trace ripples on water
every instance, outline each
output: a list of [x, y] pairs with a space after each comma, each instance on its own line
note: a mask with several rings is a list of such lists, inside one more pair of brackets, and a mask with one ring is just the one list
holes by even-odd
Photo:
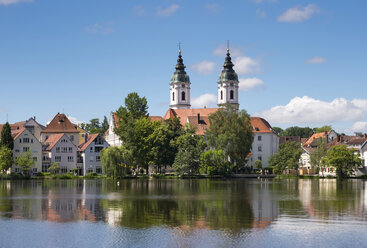
[[350, 180], [339, 182], [335, 180], [305, 180], [289, 179], [287, 180], [122, 180], [118, 188], [116, 182], [105, 180], [15, 181], [0, 181], [0, 247], [262, 247], [367, 247], [366, 205], [367, 201], [366, 182], [361, 180]]

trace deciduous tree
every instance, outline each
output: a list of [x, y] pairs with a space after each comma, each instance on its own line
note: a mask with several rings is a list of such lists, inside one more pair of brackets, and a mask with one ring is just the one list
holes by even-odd
[[4, 173], [10, 169], [12, 165], [13, 161], [12, 156], [12, 152], [9, 148], [5, 146], [1, 146], [0, 149], [0, 170]]
[[275, 168], [275, 172], [277, 173], [281, 173], [287, 169], [296, 169], [297, 171], [299, 164], [299, 160], [302, 153], [302, 148], [301, 148], [299, 143], [295, 142], [288, 142], [281, 144], [277, 153], [269, 157], [269, 164], [270, 166]]
[[16, 164], [20, 167], [21, 167], [23, 173], [29, 173], [31, 168], [35, 163], [35, 162], [32, 157], [32, 154], [30, 152], [26, 152], [26, 153], [16, 158]]

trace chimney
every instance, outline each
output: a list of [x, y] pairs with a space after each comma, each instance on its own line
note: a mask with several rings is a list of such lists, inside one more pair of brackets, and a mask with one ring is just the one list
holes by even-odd
[[85, 144], [87, 142], [88, 138], [88, 133], [85, 133]]
[[199, 114], [198, 112], [197, 117], [198, 125], [200, 122], [200, 112]]

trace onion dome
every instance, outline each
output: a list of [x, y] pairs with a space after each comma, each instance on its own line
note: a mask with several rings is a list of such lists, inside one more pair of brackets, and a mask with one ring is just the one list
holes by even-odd
[[220, 82], [231, 81], [238, 81], [238, 76], [236, 72], [233, 69], [234, 64], [232, 63], [228, 47], [227, 50], [227, 52], [224, 64], [223, 65], [223, 69], [219, 76], [219, 80]]
[[179, 50], [179, 53], [176, 66], [175, 67], [176, 71], [174, 73], [171, 78], [171, 83], [180, 83], [184, 82], [186, 83], [190, 83], [190, 79], [185, 70], [185, 66], [183, 63], [182, 55], [181, 54], [181, 50]]

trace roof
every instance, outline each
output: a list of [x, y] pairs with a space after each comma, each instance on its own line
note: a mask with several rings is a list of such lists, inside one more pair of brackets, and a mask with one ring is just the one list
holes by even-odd
[[26, 129], [23, 127], [18, 130], [13, 132], [12, 134], [13, 140], [16, 140]]
[[306, 146], [307, 146], [313, 143], [314, 140], [321, 138], [327, 138], [328, 132], [323, 132], [319, 133], [315, 133], [303, 144]]
[[160, 116], [149, 116], [150, 120], [153, 121], [157, 121], [162, 122], [163, 120], [164, 119]]
[[54, 134], [50, 135], [48, 139], [44, 142], [45, 146], [46, 144], [47, 146], [46, 150], [51, 150], [64, 135], [64, 133], [60, 133], [58, 134]]
[[305, 144], [308, 139], [309, 138], [301, 138], [301, 144], [304, 145], [305, 145]]
[[[21, 129], [25, 127], [24, 126], [26, 122], [24, 121], [20, 122], [18, 122], [13, 124], [9, 124], [10, 126], [11, 132], [13, 132], [11, 133], [16, 132]], [[2, 130], [2, 129], [4, 125], [5, 124], [0, 124], [0, 134]]]
[[76, 125], [70, 122], [70, 121], [65, 114], [62, 114], [58, 113], [53, 119], [46, 127], [43, 131], [40, 132], [45, 133], [79, 133], [79, 132]]
[[281, 138], [280, 136], [279, 143], [280, 144], [288, 142], [294, 142], [301, 143], [301, 139], [300, 136], [282, 136]]
[[84, 150], [88, 148], [87, 147], [98, 137], [98, 134], [90, 134], [92, 135], [88, 135], [87, 140], [87, 141], [80, 145], [79, 144], [79, 149], [82, 151], [86, 151]]
[[[204, 135], [205, 131], [210, 125], [209, 120], [209, 115], [215, 113], [219, 108], [208, 108], [186, 109], [173, 109], [169, 108], [163, 118], [164, 119], [172, 119], [176, 117], [181, 119], [179, 120], [184, 127], [187, 122], [196, 127], [197, 129], [195, 134]], [[273, 129], [268, 122], [264, 119], [260, 117], [251, 117], [250, 119], [254, 134], [255, 133], [274, 133]], [[200, 122], [197, 121], [200, 120]]]

